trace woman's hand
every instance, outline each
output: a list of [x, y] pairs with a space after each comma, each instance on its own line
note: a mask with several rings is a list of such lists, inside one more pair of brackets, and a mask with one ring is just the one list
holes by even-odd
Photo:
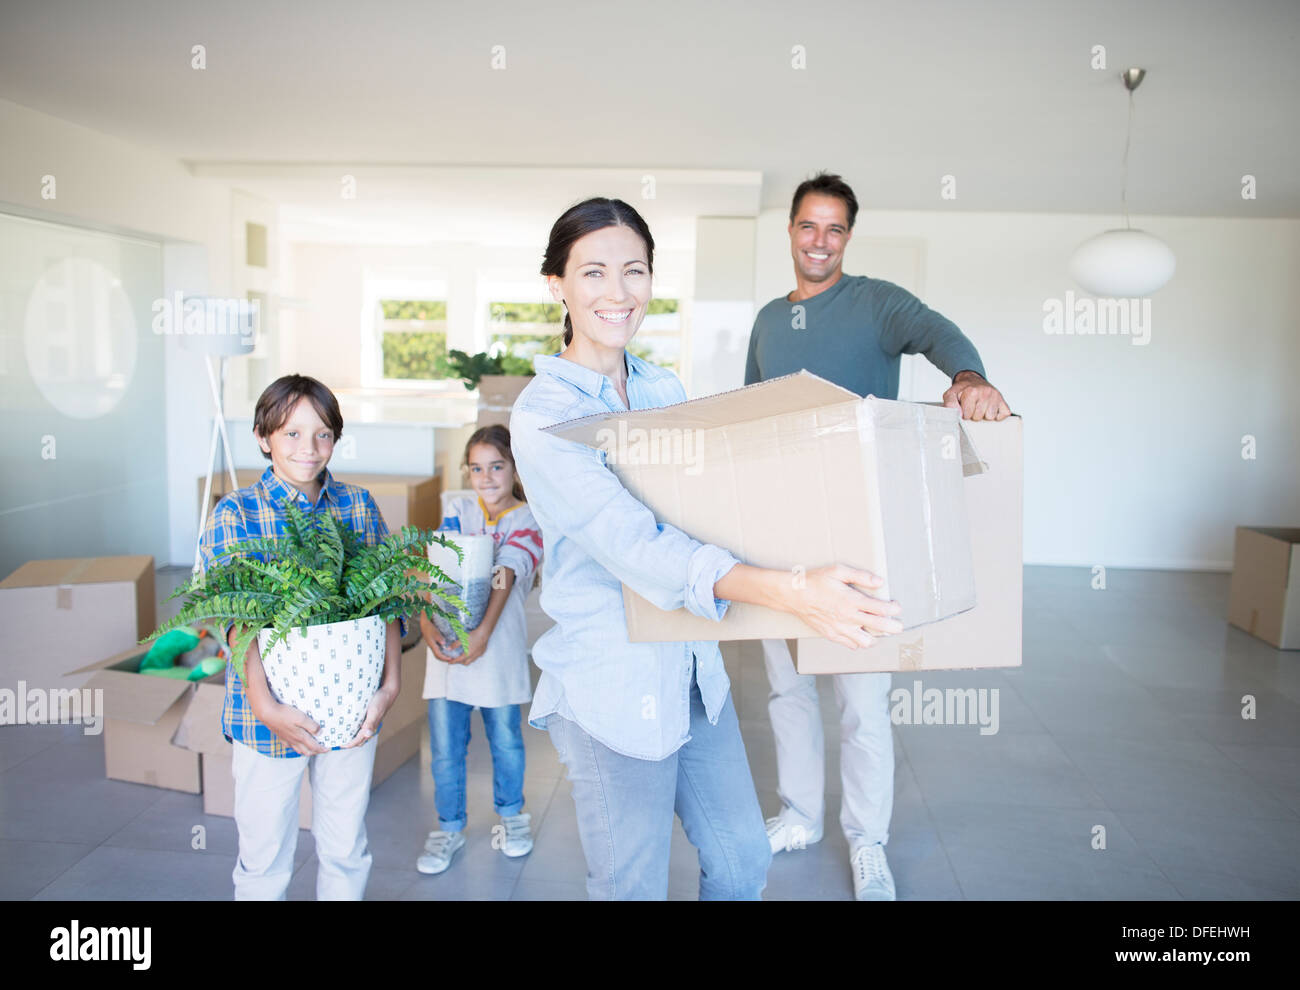
[[902, 623], [895, 617], [902, 609], [896, 601], [887, 601], [872, 597], [857, 589], [878, 587], [884, 582], [873, 573], [839, 564], [808, 571], [801, 582], [790, 580], [791, 588], [787, 598], [789, 609], [820, 635], [832, 641], [851, 648], [872, 646], [875, 637], [903, 631]]
[[327, 748], [318, 743], [314, 737], [321, 728], [309, 716], [293, 707], [276, 701], [272, 699], [258, 706], [253, 713], [256, 718], [265, 725], [282, 741], [303, 756], [307, 756], [328, 752]]
[[737, 564], [714, 584], [716, 598], [753, 603], [795, 614], [820, 636], [849, 648], [870, 647], [875, 637], [900, 632], [904, 626], [894, 617], [901, 611], [898, 603], [874, 598], [858, 589], [879, 587], [883, 581], [870, 572], [841, 565], [834, 565], [807, 571], [789, 572]]
[[368, 705], [365, 717], [361, 726], [352, 740], [340, 748], [352, 748], [365, 744], [375, 733], [380, 722], [385, 714], [396, 700], [397, 691], [381, 686]]

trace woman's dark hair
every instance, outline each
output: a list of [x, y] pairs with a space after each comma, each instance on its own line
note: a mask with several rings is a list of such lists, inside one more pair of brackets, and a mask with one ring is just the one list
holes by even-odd
[[465, 464], [467, 468], [471, 449], [478, 444], [487, 444], [494, 448], [510, 463], [514, 478], [512, 493], [515, 498], [521, 501], [527, 500], [520, 480], [510, 444], [510, 433], [506, 426], [499, 424], [493, 424], [478, 429], [470, 437], [465, 448]]
[[800, 184], [795, 191], [790, 212], [790, 223], [794, 221], [802, 199], [808, 192], [838, 198], [846, 204], [848, 226], [851, 231], [854, 225], [859, 206], [853, 191], [841, 176], [824, 172], [819, 173]]
[[[304, 397], [310, 400], [317, 413], [332, 432], [335, 444], [343, 433], [343, 419], [337, 399], [331, 391], [319, 381], [307, 376], [292, 374], [277, 379], [263, 391], [256, 404], [254, 418], [254, 432], [268, 440], [272, 434], [283, 426], [297, 403]], [[268, 452], [262, 451], [264, 457], [269, 460], [271, 456]]]
[[[653, 274], [654, 242], [647, 224], [635, 209], [622, 200], [597, 197], [581, 202], [571, 207], [560, 216], [552, 227], [540, 274], [563, 278], [572, 245], [587, 234], [610, 226], [623, 226], [631, 229], [640, 236], [645, 245], [647, 266]], [[571, 342], [573, 329], [570, 317], [566, 312], [564, 322], [565, 332], [562, 339], [566, 347]]]

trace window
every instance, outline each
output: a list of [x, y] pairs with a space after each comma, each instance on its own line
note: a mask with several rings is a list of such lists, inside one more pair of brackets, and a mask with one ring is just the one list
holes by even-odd
[[446, 367], [447, 345], [446, 301], [441, 300], [380, 299], [377, 320], [381, 345], [382, 378], [386, 381], [422, 381], [439, 380], [448, 376], [450, 370]]
[[[488, 338], [489, 348], [498, 347], [516, 357], [525, 359], [530, 364], [536, 354], [553, 354], [563, 348], [563, 308], [557, 303], [496, 301], [489, 303]], [[682, 330], [677, 299], [652, 298], [640, 328], [627, 349], [637, 356], [680, 374]]]

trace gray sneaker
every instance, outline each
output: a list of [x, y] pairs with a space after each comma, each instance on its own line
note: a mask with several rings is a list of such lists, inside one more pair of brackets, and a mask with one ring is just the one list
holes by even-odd
[[502, 828], [500, 843], [494, 838], [494, 847], [499, 845], [505, 856], [513, 858], [526, 855], [534, 848], [530, 830], [531, 815], [527, 812], [512, 816], [501, 816]]
[[853, 850], [851, 857], [856, 900], [894, 901], [896, 897], [894, 881], [886, 859], [884, 848], [881, 843], [862, 845]]
[[437, 830], [430, 832], [425, 844], [424, 853], [417, 859], [417, 870], [423, 874], [438, 874], [448, 869], [456, 852], [466, 844], [463, 831], [451, 832]]

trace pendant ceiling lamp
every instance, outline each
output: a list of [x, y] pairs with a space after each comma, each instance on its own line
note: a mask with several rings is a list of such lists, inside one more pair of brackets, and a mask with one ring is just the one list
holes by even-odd
[[1134, 105], [1134, 92], [1145, 76], [1145, 69], [1131, 68], [1120, 75], [1128, 92], [1129, 112], [1123, 163], [1123, 182], [1121, 196], [1124, 214], [1124, 228], [1109, 230], [1085, 241], [1075, 250], [1068, 269], [1075, 282], [1086, 291], [1098, 297], [1123, 298], [1147, 296], [1164, 286], [1174, 274], [1176, 263], [1173, 252], [1163, 241], [1152, 234], [1130, 227], [1127, 202], [1128, 157], [1131, 140]]

